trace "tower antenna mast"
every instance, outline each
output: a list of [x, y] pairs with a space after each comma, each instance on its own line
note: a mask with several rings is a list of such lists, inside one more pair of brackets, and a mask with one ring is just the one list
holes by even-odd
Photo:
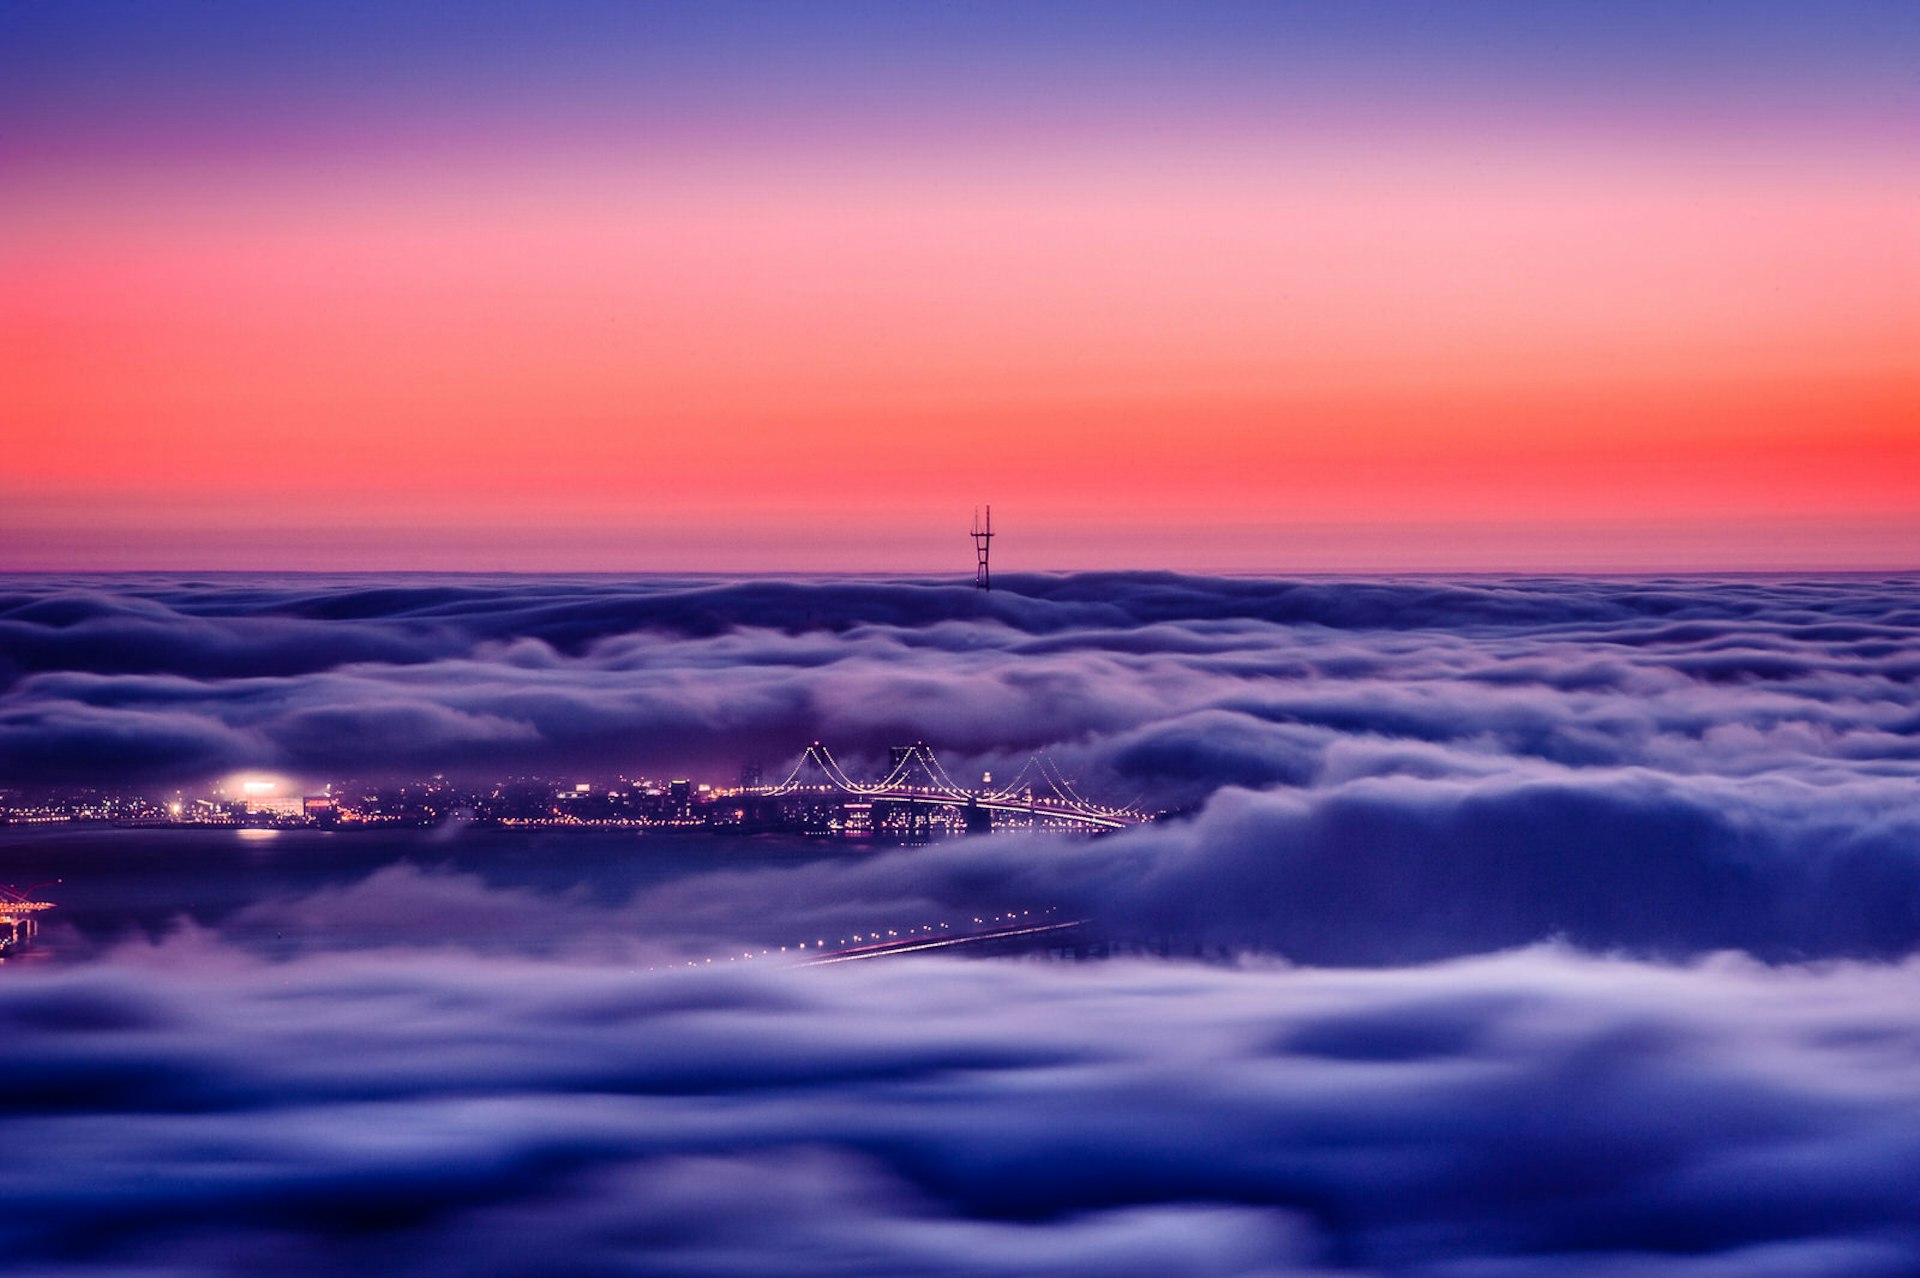
[[984, 590], [990, 589], [989, 557], [991, 540], [993, 536], [990, 504], [985, 509], [985, 518], [983, 524], [980, 508], [976, 507], [970, 534], [975, 544], [977, 560], [975, 587]]

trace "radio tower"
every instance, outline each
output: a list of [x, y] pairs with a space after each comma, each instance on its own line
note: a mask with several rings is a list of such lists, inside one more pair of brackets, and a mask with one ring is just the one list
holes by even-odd
[[977, 556], [976, 583], [977, 589], [990, 590], [989, 556], [991, 540], [993, 536], [991, 520], [991, 505], [985, 508], [985, 521], [983, 526], [980, 508], [975, 508], [971, 534], [974, 541]]

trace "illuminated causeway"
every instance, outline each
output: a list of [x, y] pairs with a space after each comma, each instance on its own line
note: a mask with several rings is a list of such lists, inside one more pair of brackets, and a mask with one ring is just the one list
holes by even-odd
[[721, 964], [769, 959], [809, 967], [962, 948], [985, 949], [998, 945], [1030, 944], [1041, 938], [1057, 938], [1085, 926], [1086, 918], [1060, 918], [1054, 908], [988, 913], [961, 920], [879, 928], [869, 932], [858, 931], [829, 940], [825, 937], [778, 946], [685, 960], [664, 970], [711, 968]]

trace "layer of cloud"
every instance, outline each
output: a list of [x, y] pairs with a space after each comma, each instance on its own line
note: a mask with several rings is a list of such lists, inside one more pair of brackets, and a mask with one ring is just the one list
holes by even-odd
[[1390, 965], [1492, 951], [1550, 939], [1591, 950], [1673, 958], [1735, 948], [1776, 963], [1839, 957], [1897, 959], [1920, 944], [1920, 805], [1904, 780], [1817, 786], [1774, 780], [1677, 778], [1645, 770], [1536, 768], [1487, 776], [1367, 777], [1322, 789], [1222, 790], [1192, 819], [1145, 826], [1096, 840], [1004, 836], [737, 869], [718, 851], [701, 866], [625, 896], [490, 885], [482, 869], [462, 872], [432, 864], [448, 844], [411, 847], [411, 860], [321, 892], [255, 901], [226, 922], [295, 949], [386, 945], [467, 945], [537, 954], [561, 951], [657, 964], [872, 931], [955, 923], [1013, 908], [1050, 909], [1052, 918], [1085, 920], [1076, 942], [1199, 954], [1263, 953], [1311, 963]]
[[[159, 780], [265, 766], [314, 777], [375, 772], [699, 769], [723, 781], [747, 758], [774, 764], [816, 737], [874, 773], [889, 742], [934, 741], [956, 774], [1009, 773], [1042, 748], [1091, 795], [1187, 810], [1192, 817], [1091, 844], [981, 841], [769, 876], [712, 875], [669, 887], [609, 915], [605, 935], [644, 931], [668, 944], [757, 943], [869, 921], [1024, 905], [1084, 914], [1119, 940], [1269, 952], [1312, 963], [1415, 962], [1556, 938], [1585, 947], [1673, 957], [1734, 947], [1772, 959], [1900, 956], [1920, 940], [1920, 597], [1911, 578], [1276, 582], [1104, 574], [1010, 579], [996, 592], [910, 581], [240, 578], [12, 579], [0, 600], [0, 779]], [[543, 933], [591, 936], [577, 901], [556, 902], [574, 921]]]
[[724, 775], [746, 757], [785, 760], [816, 735], [869, 760], [898, 739], [933, 740], [963, 768], [1013, 765], [1031, 748], [1060, 750], [1089, 779], [1189, 801], [1224, 782], [1304, 784], [1322, 773], [1330, 744], [1360, 736], [1580, 765], [1641, 763], [1677, 771], [1876, 770], [1910, 777], [1917, 766], [1920, 603], [1910, 579], [1594, 581], [1268, 581], [1095, 574], [1010, 579], [996, 592], [904, 581], [671, 581], [308, 578], [9, 580], [0, 599], [0, 776], [10, 780], [188, 780], [253, 766], [324, 776], [392, 771], [704, 766]]
[[[1903, 1275], [1920, 1271], [1920, 997], [1920, 598], [1911, 579], [1240, 581], [1112, 574], [1011, 580], [991, 594], [921, 582], [258, 578], [10, 579], [0, 591], [0, 782], [191, 780], [246, 766], [306, 774], [735, 768], [823, 738], [857, 771], [901, 739], [934, 741], [954, 772], [1009, 772], [1042, 747], [1091, 795], [1179, 808], [1182, 816], [1099, 840], [994, 836], [854, 855], [703, 857], [643, 840], [619, 851], [673, 862], [626, 878], [588, 871], [603, 843], [542, 844], [535, 876], [490, 866], [491, 833], [453, 828], [406, 842], [396, 863], [302, 880], [246, 876], [162, 938], [111, 946], [51, 922], [56, 962], [0, 970], [0, 1246], [19, 1272], [66, 1276], [381, 1273], [1164, 1275], [1388, 1274], [1435, 1278]], [[894, 960], [789, 970], [778, 946], [1024, 909], [1084, 922], [1070, 941], [1214, 961], [1065, 964]], [[178, 884], [198, 873], [190, 837], [169, 847]]]
[[264, 965], [200, 933], [0, 983], [6, 1086], [1, 1088], [0, 1241], [15, 1272], [95, 1275], [400, 1273], [1138, 1275], [1400, 1274], [1405, 1275], [1897, 1275], [1919, 1268], [1920, 967], [1770, 969], [1727, 958], [1676, 969], [1539, 948], [1453, 964], [1372, 972], [1120, 962], [1080, 966], [912, 961], [828, 968], [638, 975], [620, 965], [421, 953], [332, 955]]

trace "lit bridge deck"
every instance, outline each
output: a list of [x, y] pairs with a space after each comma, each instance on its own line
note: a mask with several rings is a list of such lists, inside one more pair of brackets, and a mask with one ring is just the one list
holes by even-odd
[[906, 749], [889, 775], [876, 783], [855, 782], [819, 741], [811, 744], [784, 780], [772, 786], [750, 788], [748, 792], [760, 797], [818, 794], [825, 796], [839, 794], [864, 800], [979, 810], [1005, 816], [1025, 817], [1037, 824], [1076, 826], [1092, 830], [1116, 830], [1144, 823], [1148, 817], [1133, 808], [1111, 807], [1089, 802], [1075, 792], [1071, 783], [1042, 755], [1031, 756], [1010, 784], [996, 789], [967, 789], [954, 781], [924, 741]]

